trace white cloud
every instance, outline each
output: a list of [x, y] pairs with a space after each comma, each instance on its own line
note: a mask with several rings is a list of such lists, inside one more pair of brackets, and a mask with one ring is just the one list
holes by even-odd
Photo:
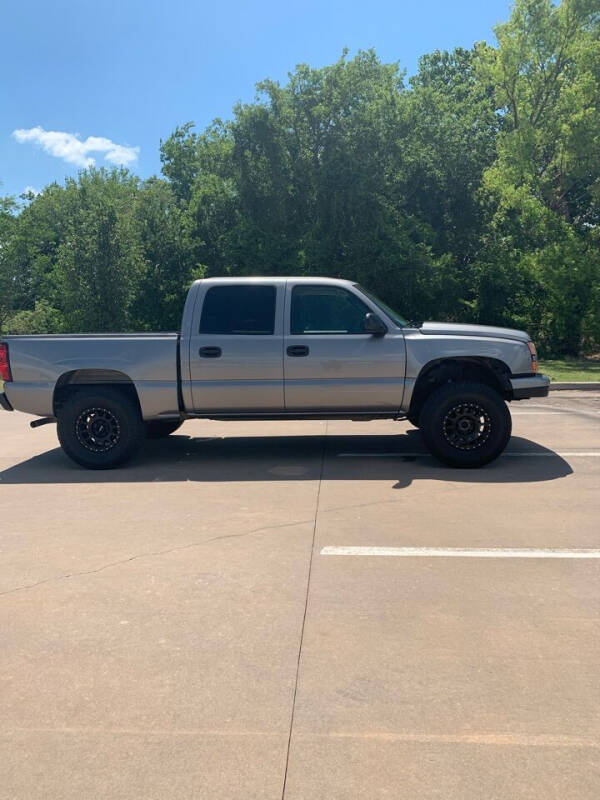
[[89, 153], [104, 153], [104, 159], [112, 164], [117, 164], [127, 166], [137, 160], [140, 148], [127, 146], [118, 144], [109, 139], [102, 137], [91, 136], [82, 141], [77, 134], [57, 131], [47, 131], [39, 126], [29, 129], [16, 129], [12, 134], [18, 143], [31, 142], [40, 146], [48, 154], [61, 158], [68, 163], [74, 164], [80, 167], [89, 167], [95, 165], [95, 160]]
[[27, 194], [31, 193], [35, 196], [41, 194], [41, 191], [32, 186], [28, 185], [23, 190], [21, 194]]

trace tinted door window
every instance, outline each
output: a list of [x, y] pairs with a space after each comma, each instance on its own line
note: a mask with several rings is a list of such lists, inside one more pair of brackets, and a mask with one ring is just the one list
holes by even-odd
[[346, 290], [335, 287], [321, 286], [295, 286], [292, 291], [291, 310], [291, 335], [330, 334], [364, 334], [365, 315], [371, 310], [354, 295]]
[[273, 335], [274, 331], [276, 291], [274, 286], [251, 285], [245, 286], [215, 286], [208, 289], [204, 300], [200, 323], [200, 334], [237, 335]]

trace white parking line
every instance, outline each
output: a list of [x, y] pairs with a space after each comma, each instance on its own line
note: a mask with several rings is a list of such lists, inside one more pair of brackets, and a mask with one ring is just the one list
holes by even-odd
[[[559, 452], [549, 451], [540, 452], [518, 451], [504, 452], [500, 457], [600, 457], [600, 452], [570, 451], [563, 451]], [[432, 457], [431, 454], [424, 452], [385, 452], [383, 453], [338, 453], [336, 457], [345, 458], [391, 458], [414, 457]]]
[[600, 549], [579, 549], [571, 548], [567, 549], [547, 548], [540, 549], [532, 548], [450, 548], [428, 547], [379, 547], [357, 546], [326, 546], [321, 551], [321, 555], [354, 556], [426, 557], [457, 557], [480, 558], [533, 558], [556, 559], [600, 559]]

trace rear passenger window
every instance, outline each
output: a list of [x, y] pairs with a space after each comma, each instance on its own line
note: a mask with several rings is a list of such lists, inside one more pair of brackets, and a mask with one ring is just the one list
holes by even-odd
[[225, 285], [210, 287], [205, 296], [201, 315], [200, 334], [241, 335], [273, 335], [274, 331], [276, 293], [275, 286], [253, 285]]

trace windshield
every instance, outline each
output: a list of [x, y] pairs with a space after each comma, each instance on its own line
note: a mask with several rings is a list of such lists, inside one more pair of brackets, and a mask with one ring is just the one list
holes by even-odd
[[361, 286], [357, 284], [354, 285], [389, 317], [393, 320], [396, 325], [400, 327], [404, 327], [408, 325], [408, 321], [406, 320], [392, 308], [382, 301], [372, 293]]

